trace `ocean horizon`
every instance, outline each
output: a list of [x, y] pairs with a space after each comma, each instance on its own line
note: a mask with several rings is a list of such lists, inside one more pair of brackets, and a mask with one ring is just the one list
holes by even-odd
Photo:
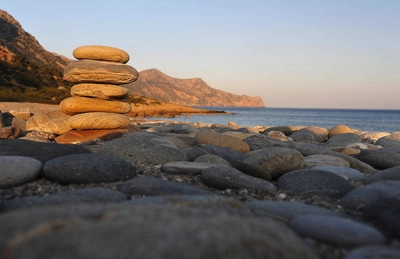
[[318, 108], [282, 108], [260, 107], [231, 107], [209, 106], [194, 106], [197, 108], [227, 112], [229, 114], [212, 114], [202, 115], [196, 114], [184, 115], [172, 118], [154, 117], [153, 119], [178, 121], [183, 122], [195, 122], [225, 124], [231, 121], [241, 126], [248, 126], [252, 127], [257, 126], [317, 126], [329, 129], [339, 124], [344, 124], [352, 128], [360, 131], [385, 132], [400, 131], [400, 109], [360, 109]]

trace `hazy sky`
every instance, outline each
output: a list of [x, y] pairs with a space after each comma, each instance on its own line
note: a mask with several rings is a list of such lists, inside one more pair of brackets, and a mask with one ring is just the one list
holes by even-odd
[[128, 64], [139, 70], [156, 68], [173, 77], [180, 78], [200, 77], [212, 87], [232, 93], [261, 97], [267, 107], [353, 108], [400, 109], [400, 0], [229, 0], [204, 0], [200, 1], [188, 0], [79, 0], [60, 1], [42, 0], [0, 0], [0, 7], [17, 19], [25, 30], [34, 36], [45, 49], [72, 58], [72, 50], [81, 45], [106, 45], [120, 48], [128, 52], [131, 58]]

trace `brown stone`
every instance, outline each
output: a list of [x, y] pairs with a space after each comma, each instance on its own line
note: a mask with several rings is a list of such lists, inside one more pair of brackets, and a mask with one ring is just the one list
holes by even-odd
[[78, 129], [120, 129], [125, 128], [130, 125], [130, 120], [127, 116], [120, 114], [100, 112], [92, 112], [79, 114], [73, 116], [68, 120], [68, 124], [71, 128]]
[[242, 140], [238, 138], [227, 135], [217, 132], [210, 131], [208, 132], [203, 132], [197, 133], [195, 137], [195, 141], [199, 144], [210, 144], [228, 148], [230, 148], [237, 151], [244, 152], [248, 152], [250, 151], [250, 147]]
[[333, 151], [347, 155], [356, 155], [360, 153], [360, 149], [345, 147], [330, 147], [329, 149]]
[[337, 135], [346, 133], [350, 133], [354, 132], [346, 125], [341, 124], [334, 126], [331, 130], [330, 128], [329, 134], [329, 138], [335, 135]]
[[127, 88], [118, 86], [117, 85], [103, 84], [91, 84], [85, 83], [83, 84], [79, 84], [75, 85], [72, 87], [70, 92], [72, 96], [89, 97], [93, 97], [101, 99], [119, 99], [127, 97], [129, 91]]
[[134, 68], [128, 65], [123, 64], [114, 62], [104, 61], [82, 60], [70, 62], [67, 66], [64, 71], [64, 75], [63, 79], [70, 82], [75, 83], [99, 83], [114, 84], [118, 85], [131, 83], [137, 80], [139, 75], [138, 71]]
[[76, 97], [70, 97], [63, 100], [60, 104], [60, 108], [64, 113], [72, 115], [80, 113], [91, 112], [97, 112], [124, 113], [129, 113], [131, 110], [131, 105], [127, 103], [113, 100], [113, 101], [94, 98], [79, 97], [75, 96]]
[[71, 117], [61, 111], [57, 110], [56, 111], [44, 112], [39, 112], [28, 119], [26, 123], [26, 131], [33, 131], [46, 132], [54, 134], [62, 134], [72, 129], [67, 124], [67, 120]]
[[77, 59], [87, 59], [105, 61], [124, 63], [124, 64], [128, 62], [130, 58], [128, 53], [123, 50], [113, 47], [107, 46], [91, 45], [87, 45], [85, 46], [81, 46], [76, 48], [73, 52], [73, 56]]
[[55, 141], [60, 144], [78, 144], [87, 142], [96, 139], [100, 139], [106, 141], [121, 137], [123, 134], [128, 132], [128, 130], [126, 129], [112, 129], [108, 130], [73, 130], [66, 133], [57, 137]]
[[16, 127], [8, 126], [9, 127], [4, 127], [0, 128], [0, 139], [13, 139], [18, 138], [18, 137], [21, 133], [21, 129]]

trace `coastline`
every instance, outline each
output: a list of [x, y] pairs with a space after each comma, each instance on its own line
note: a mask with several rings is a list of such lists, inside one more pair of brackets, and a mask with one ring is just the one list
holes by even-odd
[[[154, 206], [161, 210], [160, 217], [167, 215], [170, 209], [194, 213], [206, 213], [209, 209], [213, 219], [216, 212], [232, 215], [240, 219], [242, 223], [262, 220], [264, 224], [276, 224], [271, 222], [289, 226], [295, 220], [294, 215], [309, 214], [311, 209], [314, 217], [320, 216], [313, 210], [325, 209], [334, 217], [338, 215], [348, 220], [338, 223], [339, 225], [332, 227], [329, 222], [335, 222], [335, 218], [328, 218], [323, 223], [326, 224], [314, 230], [316, 237], [304, 237], [291, 228], [291, 232], [299, 235], [291, 246], [312, 250], [320, 259], [340, 259], [363, 245], [383, 245], [383, 249], [400, 249], [400, 244], [390, 231], [396, 227], [389, 221], [390, 230], [382, 229], [374, 221], [368, 219], [366, 212], [358, 209], [356, 205], [343, 203], [343, 199], [354, 193], [367, 189], [367, 193], [360, 198], [371, 197], [368, 189], [373, 179], [377, 186], [383, 185], [382, 196], [364, 201], [372, 207], [372, 211], [378, 211], [374, 199], [380, 199], [378, 205], [384, 205], [392, 200], [386, 200], [385, 195], [397, 195], [397, 189], [385, 187], [385, 180], [398, 181], [396, 174], [390, 174], [388, 179], [384, 171], [400, 168], [400, 134], [368, 132], [363, 135], [340, 125], [335, 129], [324, 129], [315, 125], [311, 127], [301, 126], [268, 127], [269, 126], [248, 127], [233, 122], [227, 124], [183, 123], [151, 118], [133, 118], [130, 123], [135, 127], [123, 136], [115, 135], [107, 138], [96, 138], [76, 145], [59, 145], [55, 143], [36, 143], [34, 141], [7, 139], [1, 140], [0, 159], [8, 159], [8, 156], [40, 159], [43, 169], [27, 181], [6, 188], [0, 188], [0, 222], [16, 215], [32, 228], [37, 227], [35, 220], [32, 224], [29, 218], [32, 212], [38, 215], [52, 214], [52, 220], [58, 220], [57, 215], [49, 213], [60, 210], [62, 216], [67, 218], [67, 228], [76, 226], [79, 229], [81, 222], [69, 224], [71, 218], [81, 218], [80, 211], [101, 210], [100, 215], [91, 223], [101, 228], [108, 221], [113, 222], [123, 216], [126, 211], [135, 208], [137, 210], [143, 209], [143, 213], [150, 213], [146, 210]], [[363, 232], [363, 227], [373, 227], [374, 231], [378, 231], [376, 236], [369, 236], [367, 243], [363, 237], [356, 246], [343, 243], [340, 223], [350, 224], [353, 232]], [[127, 161], [130, 166], [135, 165], [134, 175], [132, 172], [120, 178], [110, 178], [108, 173], [113, 170], [113, 177], [119, 173], [115, 173]], [[266, 176], [263, 170], [255, 170], [252, 166], [265, 163], [261, 161], [276, 163], [272, 168], [280, 169]], [[276, 203], [289, 207], [282, 211], [276, 208], [273, 212], [265, 211], [265, 208], [252, 207], [261, 202], [263, 206], [274, 206]], [[185, 229], [186, 220], [193, 220], [181, 214], [177, 219], [179, 226], [174, 230], [178, 236], [181, 229]], [[330, 228], [329, 235], [337, 238], [333, 244], [318, 239], [318, 235], [326, 233], [325, 228]], [[59, 158], [73, 156], [73, 158], [63, 160], [62, 168], [56, 166], [53, 172], [43, 166], [56, 163]], [[99, 193], [118, 195], [118, 201], [98, 198]], [[132, 235], [128, 228], [115, 233], [112, 230], [108, 236]], [[23, 167], [23, 163], [3, 163], [4, 166], [12, 165], [11, 172], [19, 172], [18, 167]], [[247, 162], [251, 170], [245, 169], [238, 164], [253, 157], [262, 159]], [[334, 166], [334, 172], [312, 169], [317, 166]], [[41, 105], [33, 107], [41, 112], [44, 108], [58, 109], [57, 105]], [[297, 173], [300, 176], [289, 179], [288, 183], [296, 183], [292, 186], [284, 187], [283, 178], [289, 178]], [[151, 217], [146, 219], [144, 226], [151, 228], [159, 221], [152, 221]], [[65, 147], [73, 149], [72, 154], [56, 154]], [[58, 235], [63, 229], [51, 231], [45, 235]], [[203, 155], [212, 155], [206, 162], [199, 159]], [[31, 239], [22, 239], [21, 248]], [[308, 206], [306, 211], [302, 211], [297, 206]], [[198, 166], [210, 165], [211, 171]], [[63, 213], [66, 210], [75, 212], [66, 216]], [[31, 238], [42, 238], [42, 232]], [[286, 168], [288, 165], [297, 164], [296, 168]], [[209, 199], [207, 195], [216, 195], [218, 198]], [[105, 166], [116, 161], [111, 169]], [[18, 235], [18, 224], [13, 227]], [[158, 183], [148, 183], [146, 178]], [[395, 210], [390, 215], [399, 216]], [[263, 174], [255, 175], [252, 172], [263, 172]], [[14, 109], [21, 109], [19, 103]], [[398, 145], [398, 149], [389, 146]], [[288, 158], [282, 152], [288, 152]], [[7, 106], [0, 106], [0, 111]], [[278, 228], [273, 231], [284, 231]], [[5, 236], [4, 240], [12, 240]], [[293, 162], [300, 159], [301, 163]], [[70, 241], [68, 234], [65, 239]]]

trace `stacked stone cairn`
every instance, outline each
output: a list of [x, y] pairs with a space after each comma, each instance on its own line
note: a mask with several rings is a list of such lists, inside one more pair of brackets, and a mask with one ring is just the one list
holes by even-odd
[[64, 80], [75, 83], [70, 92], [72, 96], [63, 100], [60, 104], [60, 111], [71, 116], [68, 120], [68, 124], [72, 129], [85, 130], [123, 129], [130, 125], [130, 119], [126, 114], [131, 111], [131, 104], [122, 101], [128, 96], [128, 89], [122, 86], [137, 80], [139, 75], [136, 69], [126, 64], [130, 58], [128, 53], [118, 48], [103, 46], [88, 45], [76, 48], [73, 52], [73, 56], [79, 60], [69, 63], [64, 72]]

